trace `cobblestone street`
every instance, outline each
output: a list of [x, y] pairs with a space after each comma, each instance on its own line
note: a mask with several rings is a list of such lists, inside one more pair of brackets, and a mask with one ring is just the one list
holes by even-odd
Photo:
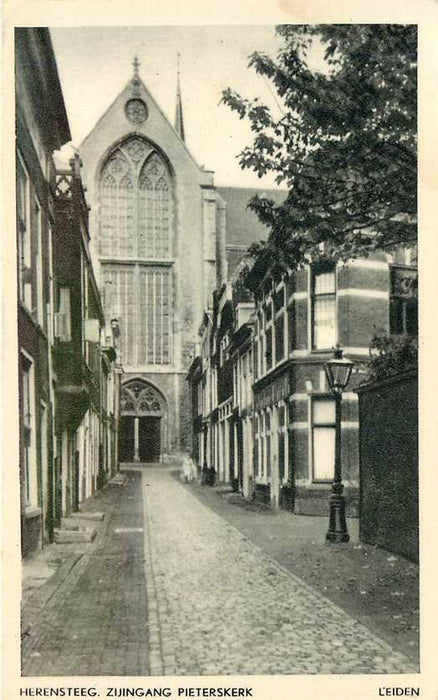
[[128, 473], [127, 485], [108, 488], [96, 507], [106, 512], [105, 523], [94, 544], [79, 557], [57, 589], [49, 579], [23, 606], [23, 675], [176, 675], [404, 673], [418, 670], [411, 659], [395, 650], [350, 616], [282, 567], [217, 514], [203, 504], [171, 476], [171, 469], [161, 466], [150, 466]]

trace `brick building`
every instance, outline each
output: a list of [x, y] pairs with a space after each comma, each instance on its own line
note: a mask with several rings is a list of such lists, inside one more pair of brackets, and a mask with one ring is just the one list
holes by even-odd
[[[98, 465], [106, 475], [114, 468], [117, 437], [117, 377], [112, 335], [104, 337], [103, 312], [89, 254], [88, 217], [76, 158], [63, 173], [56, 170], [54, 155], [71, 137], [49, 32], [43, 28], [16, 29], [16, 203], [18, 355], [21, 519], [22, 553], [27, 556], [53, 537], [54, 527], [60, 524], [61, 517], [72, 510], [98, 486]], [[91, 409], [94, 418], [86, 417]], [[112, 456], [106, 448], [111, 444]], [[90, 422], [81, 428], [84, 419]]]
[[[238, 481], [242, 493], [301, 514], [320, 514], [328, 512], [328, 498], [333, 478], [335, 427], [334, 398], [327, 384], [324, 366], [338, 342], [355, 365], [351, 381], [342, 397], [342, 454], [343, 478], [349, 514], [357, 515], [359, 476], [358, 434], [358, 398], [354, 390], [362, 379], [364, 364], [369, 357], [370, 340], [377, 331], [393, 334], [417, 334], [416, 302], [404, 287], [416, 273], [415, 253], [403, 250], [392, 256], [377, 252], [366, 259], [338, 265], [323, 264], [285, 273], [263, 257], [258, 259], [247, 277], [247, 285], [254, 295], [253, 313], [242, 318], [242, 303], [231, 282], [213, 295], [213, 315], [200, 328], [201, 339], [208, 333], [210, 343], [201, 342], [200, 358], [195, 360], [197, 371], [188, 373], [189, 382], [198, 383], [201, 396], [210, 389], [210, 395], [197, 403], [205, 412], [196, 416], [197, 440], [202, 426], [214, 448], [207, 455], [208, 467], [214, 467], [218, 481]], [[221, 384], [227, 391], [219, 392]]]

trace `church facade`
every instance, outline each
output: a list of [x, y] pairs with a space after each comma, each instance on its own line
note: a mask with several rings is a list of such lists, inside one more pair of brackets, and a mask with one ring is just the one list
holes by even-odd
[[139, 76], [139, 63], [135, 58], [133, 77], [82, 143], [80, 151], [90, 213], [90, 231], [99, 285], [103, 295], [106, 318], [118, 320], [120, 329], [119, 348], [123, 366], [119, 455], [122, 462], [158, 462], [169, 453], [190, 450], [190, 419], [186, 373], [196, 352], [198, 329], [204, 308], [214, 288], [222, 283], [226, 274], [226, 255], [220, 218], [223, 207], [219, 206], [212, 173], [198, 166], [185, 144], [183, 116], [178, 78], [177, 105], [175, 127], [170, 124]]

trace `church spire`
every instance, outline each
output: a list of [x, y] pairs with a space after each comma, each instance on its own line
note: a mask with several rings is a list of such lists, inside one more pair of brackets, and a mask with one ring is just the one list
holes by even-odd
[[175, 117], [175, 129], [179, 135], [181, 139], [185, 142], [185, 136], [183, 114], [181, 93], [180, 80], [180, 55], [178, 52], [177, 84], [176, 108]]

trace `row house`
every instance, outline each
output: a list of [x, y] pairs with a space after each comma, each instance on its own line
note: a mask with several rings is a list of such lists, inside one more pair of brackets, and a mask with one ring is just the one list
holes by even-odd
[[119, 379], [112, 333], [106, 332], [99, 295], [95, 283], [88, 251], [87, 212], [76, 161], [71, 163], [68, 173], [57, 173], [53, 156], [71, 137], [49, 31], [43, 28], [16, 29], [16, 200], [19, 441], [20, 507], [23, 556], [27, 556], [53, 538], [54, 526], [60, 525], [61, 516], [77, 508], [80, 501], [90, 495], [97, 486], [100, 464], [102, 478], [114, 468], [117, 428], [118, 385]]
[[[413, 252], [403, 250], [394, 255], [375, 253], [367, 259], [335, 264], [327, 262], [286, 273], [264, 258], [259, 258], [248, 275], [246, 283], [254, 301], [242, 303], [229, 282], [216, 296], [212, 317], [210, 371], [215, 366], [218, 377], [218, 398], [207, 417], [207, 422], [218, 425], [218, 445], [211, 453], [209, 467], [214, 466], [219, 482], [230, 482], [245, 495], [302, 514], [323, 514], [328, 512], [328, 499], [333, 479], [335, 436], [335, 401], [326, 380], [324, 365], [332, 356], [333, 348], [339, 344], [355, 365], [350, 383], [343, 395], [341, 424], [343, 478], [349, 514], [356, 515], [358, 510], [359, 465], [358, 444], [358, 401], [355, 389], [362, 380], [366, 361], [369, 357], [371, 339], [376, 332], [416, 335], [417, 317], [416, 301], [408, 291], [409, 281], [416, 276], [416, 258]], [[205, 421], [200, 401], [196, 418], [198, 427]], [[197, 366], [209, 368], [202, 353], [196, 360]], [[188, 377], [192, 383], [203, 375], [199, 372]], [[204, 373], [203, 384], [207, 386], [208, 380]]]
[[213, 293], [212, 308], [206, 311], [199, 331], [200, 341], [200, 353], [193, 361], [187, 377], [191, 388], [193, 437], [192, 442], [192, 456], [210, 483], [231, 483], [236, 490], [241, 489], [248, 496], [250, 492], [250, 473], [249, 466], [252, 462], [252, 349], [251, 344], [253, 303], [247, 293], [237, 293], [229, 282]]
[[102, 303], [93, 268], [89, 250], [88, 208], [81, 180], [81, 164], [78, 154], [73, 155], [65, 168], [61, 154], [56, 154], [55, 227], [56, 234], [53, 243], [53, 273], [55, 320], [54, 362], [57, 447], [55, 465], [55, 523], [59, 524], [61, 513], [66, 514], [78, 509], [80, 502], [95, 493], [117, 469], [118, 408], [120, 397], [120, 369], [116, 352], [118, 324], [116, 319], [105, 321]]

